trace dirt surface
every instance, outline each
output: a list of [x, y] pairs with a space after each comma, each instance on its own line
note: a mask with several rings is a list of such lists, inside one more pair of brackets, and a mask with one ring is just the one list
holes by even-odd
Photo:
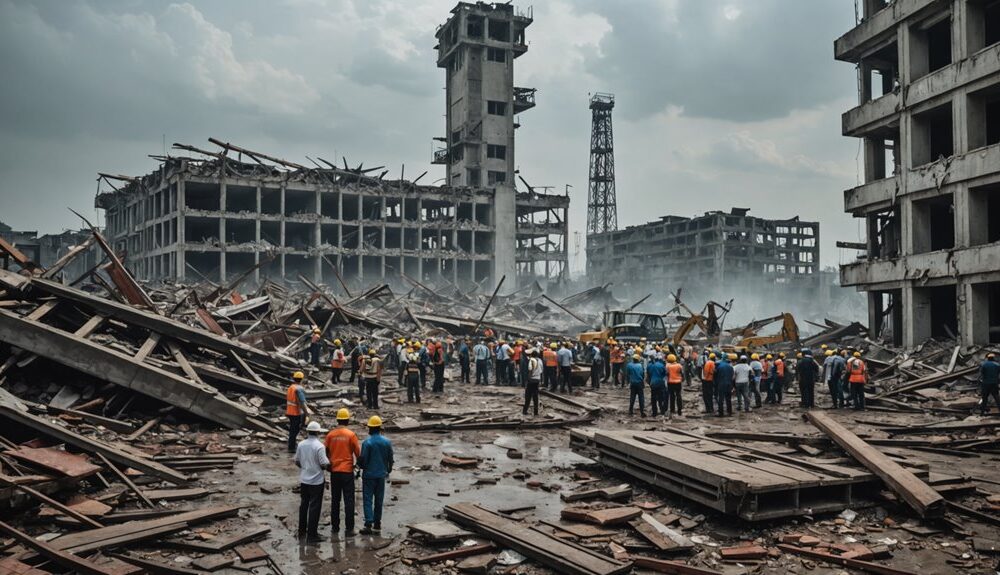
[[[470, 500], [491, 509], [534, 506], [533, 510], [517, 515], [532, 520], [557, 518], [563, 506], [558, 491], [575, 487], [573, 471], [586, 470], [605, 486], [633, 483], [637, 500], [662, 502], [672, 511], [697, 523], [682, 532], [698, 541], [693, 557], [681, 555], [678, 559], [725, 573], [843, 573], [846, 569], [787, 554], [746, 565], [720, 562], [717, 548], [751, 540], [772, 548], [783, 533], [809, 534], [828, 542], [890, 547], [893, 567], [918, 573], [992, 573], [996, 559], [972, 552], [970, 539], [955, 531], [957, 526], [919, 521], [906, 507], [887, 500], [878, 507], [854, 510], [859, 516], [849, 523], [835, 514], [752, 523], [723, 515], [671, 494], [649, 488], [570, 451], [567, 429], [517, 431], [407, 432], [387, 433], [395, 448], [396, 465], [387, 488], [382, 537], [329, 537], [329, 490], [325, 497], [321, 531], [328, 539], [317, 544], [302, 544], [297, 538], [297, 470], [282, 445], [267, 444], [262, 454], [243, 457], [234, 470], [205, 473], [203, 481], [219, 490], [214, 500], [250, 506], [249, 516], [258, 523], [272, 527], [271, 537], [263, 544], [286, 573], [436, 573], [454, 570], [450, 564], [408, 565], [406, 559], [453, 547], [433, 549], [407, 539], [407, 525], [437, 518], [446, 504]], [[818, 435], [818, 431], [803, 420], [796, 394], [786, 395], [785, 403], [723, 418], [701, 414], [700, 395], [695, 384], [685, 388], [685, 416], [671, 419], [628, 417], [626, 389], [575, 390], [573, 397], [604, 408], [593, 426], [608, 429], [660, 429], [670, 425], [700, 433], [717, 429]], [[477, 387], [449, 382], [441, 395], [427, 393], [421, 405], [404, 404], [405, 396], [395, 389], [385, 390], [379, 415], [389, 420], [410, 416], [419, 419], [419, 409], [436, 408], [505, 410], [520, 413], [520, 388]], [[920, 451], [907, 452], [930, 465], [930, 472], [972, 476], [1000, 482], [995, 457], [978, 455], [962, 459]], [[832, 416], [855, 431], [879, 436], [878, 424], [908, 424], [930, 420], [930, 416], [838, 410]], [[440, 465], [444, 454], [480, 457], [477, 467], [463, 470]], [[1000, 539], [997, 528], [960, 519], [968, 535]], [[322, 401], [318, 417], [325, 425], [334, 423], [333, 414], [342, 401]], [[349, 400], [354, 422], [363, 422], [375, 411], [357, 407]], [[527, 562], [511, 572], [549, 572]], [[541, 417], [552, 411], [552, 401], [543, 397]], [[360, 486], [357, 481], [358, 528], [362, 525]], [[980, 489], [1000, 493], [1000, 486], [979, 482]], [[368, 435], [360, 423], [351, 426], [362, 440]], [[508, 457], [509, 448], [523, 452], [523, 460]], [[819, 409], [825, 409], [830, 401], [818, 393]], [[762, 449], [774, 443], [754, 443]]]

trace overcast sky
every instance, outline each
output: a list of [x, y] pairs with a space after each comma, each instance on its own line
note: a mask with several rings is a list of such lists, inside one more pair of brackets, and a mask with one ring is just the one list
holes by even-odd
[[[61, 0], [0, 2], [0, 219], [16, 228], [53, 232], [79, 225], [66, 206], [92, 215], [97, 171], [140, 175], [157, 166], [146, 154], [160, 154], [175, 141], [211, 148], [210, 136], [299, 162], [317, 156], [406, 169], [408, 177], [430, 169], [422, 183], [443, 177], [443, 167], [430, 165], [435, 137], [444, 133], [444, 71], [435, 67], [434, 29], [448, 17], [453, 0], [240, 0], [181, 3], [139, 0]], [[614, 118], [619, 223], [623, 228], [668, 214], [689, 215], [740, 205], [766, 217], [801, 217], [821, 221], [822, 263], [832, 265], [842, 261], [834, 240], [859, 240], [859, 225], [843, 212], [842, 190], [856, 185], [858, 142], [840, 135], [840, 114], [857, 103], [854, 67], [833, 60], [832, 42], [854, 24], [854, 3], [849, 0], [547, 0], [534, 4], [534, 22], [527, 30], [528, 53], [515, 61], [515, 85], [538, 88], [537, 107], [521, 115], [515, 157], [522, 176], [534, 186], [572, 187], [571, 227], [584, 241], [590, 120], [587, 93], [604, 90], [616, 94]]]

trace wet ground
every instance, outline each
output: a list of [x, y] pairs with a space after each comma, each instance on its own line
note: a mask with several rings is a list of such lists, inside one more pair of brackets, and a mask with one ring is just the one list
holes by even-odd
[[[296, 536], [298, 497], [296, 491], [297, 469], [281, 445], [267, 445], [263, 454], [245, 457], [232, 472], [217, 471], [205, 475], [205, 481], [223, 492], [213, 495], [214, 500], [250, 507], [245, 514], [258, 524], [271, 526], [271, 537], [263, 543], [286, 574], [366, 573], [438, 573], [446, 570], [443, 564], [419, 567], [406, 565], [399, 559], [431, 552], [406, 540], [406, 525], [435, 519], [447, 504], [471, 500], [492, 509], [532, 506], [531, 519], [556, 519], [563, 506], [557, 491], [573, 486], [572, 471], [585, 467], [598, 477], [606, 476], [608, 486], [628, 480], [570, 451], [567, 429], [512, 431], [488, 431], [387, 433], [395, 448], [396, 465], [387, 488], [382, 537], [329, 538], [329, 491], [325, 497], [321, 531], [328, 539], [315, 545], [301, 545]], [[663, 492], [647, 493], [644, 485], [636, 484], [637, 495], [662, 501], [681, 514], [705, 516], [702, 523], [684, 534], [703, 536], [708, 543], [701, 547], [702, 564], [726, 573], [842, 573], [842, 568], [825, 568], [810, 561], [787, 555], [769, 565], [748, 566], [718, 563], [712, 555], [716, 547], [763, 536], [772, 545], [774, 533], [810, 533], [828, 541], [874, 543], [884, 539], [896, 541], [892, 566], [924, 574], [993, 572], [956, 567], [945, 562], [969, 551], [967, 540], [949, 533], [921, 537], [883, 522], [885, 516], [896, 525], [915, 520], [904, 508], [888, 504], [879, 508], [858, 511], [863, 517], [847, 527], [835, 523], [836, 514], [751, 524], [719, 514]], [[685, 417], [671, 419], [628, 417], [626, 390], [607, 388], [575, 392], [574, 397], [605, 408], [595, 427], [656, 429], [668, 424], [699, 433], [714, 429], [819, 434], [803, 417], [795, 396], [786, 396], [786, 403], [724, 418], [700, 414], [700, 394], [693, 386], [685, 390]], [[510, 395], [449, 383], [440, 397], [427, 393], [419, 406], [385, 400], [379, 414], [388, 420], [408, 415], [419, 419], [419, 408], [478, 409], [485, 407], [519, 411], [519, 390]], [[933, 472], [973, 475], [1000, 481], [996, 459], [989, 457], [962, 459], [958, 470], [955, 458], [913, 451], [914, 457], [929, 463]], [[930, 417], [870, 412], [836, 411], [834, 416], [858, 433], [876, 432], [877, 427], [864, 424], [858, 420], [906, 424]], [[475, 456], [482, 460], [474, 469], [458, 469], [441, 466], [443, 454]], [[967, 529], [978, 535], [998, 539], [997, 529], [966, 522]], [[318, 419], [332, 424], [335, 407], [325, 402]], [[364, 422], [371, 412], [352, 407], [354, 421]], [[362, 524], [360, 484], [358, 480], [357, 507], [359, 529]], [[524, 459], [508, 458], [508, 449], [520, 450]], [[368, 435], [360, 424], [352, 426], [362, 440]], [[391, 400], [400, 393], [392, 389], [384, 394]], [[532, 566], [524, 572], [546, 572]], [[547, 411], [542, 397], [542, 416]]]

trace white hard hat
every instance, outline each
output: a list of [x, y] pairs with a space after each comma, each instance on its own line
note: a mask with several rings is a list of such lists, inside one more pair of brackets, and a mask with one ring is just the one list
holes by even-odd
[[306, 428], [307, 432], [318, 432], [322, 431], [320, 424], [316, 421], [311, 421]]

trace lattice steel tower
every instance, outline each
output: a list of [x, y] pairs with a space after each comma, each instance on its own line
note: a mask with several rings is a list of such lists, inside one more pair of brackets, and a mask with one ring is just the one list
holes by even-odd
[[592, 127], [589, 176], [587, 234], [594, 234], [617, 230], [617, 209], [615, 184], [613, 142], [612, 113], [614, 105], [614, 94], [596, 93], [590, 99], [590, 109], [592, 113]]

